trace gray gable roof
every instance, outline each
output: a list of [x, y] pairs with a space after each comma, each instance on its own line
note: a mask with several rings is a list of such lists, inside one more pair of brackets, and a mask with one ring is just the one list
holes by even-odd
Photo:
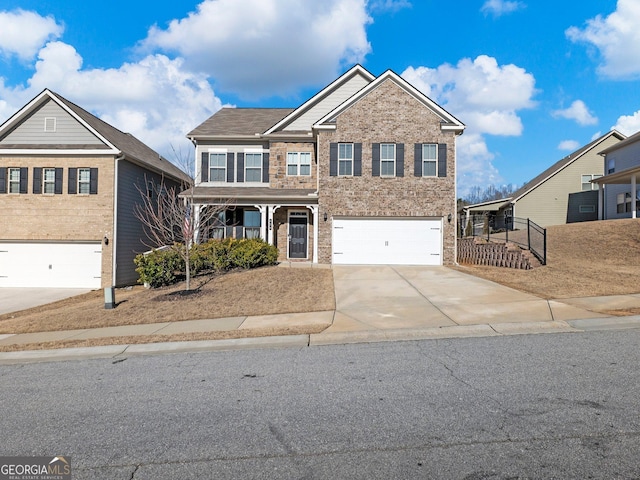
[[214, 136], [253, 136], [256, 134], [261, 134], [277, 123], [293, 111], [291, 108], [230, 108], [226, 107], [221, 109], [196, 128], [187, 134], [187, 138]]
[[541, 183], [577, 159], [610, 136], [614, 136], [619, 139], [622, 140], [626, 138], [624, 135], [615, 130], [611, 130], [611, 131], [577, 150], [552, 165], [512, 194], [512, 203], [518, 200], [527, 193], [535, 188]]
[[188, 180], [188, 176], [183, 171], [163, 157], [158, 153], [132, 135], [121, 131], [88, 112], [82, 108], [54, 92], [49, 92], [64, 104], [86, 123], [95, 130], [125, 155], [129, 159], [140, 163], [158, 171], [163, 172], [179, 180]]

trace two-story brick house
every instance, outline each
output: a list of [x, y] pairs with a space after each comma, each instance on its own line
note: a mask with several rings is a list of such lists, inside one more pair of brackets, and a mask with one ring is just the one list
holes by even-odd
[[0, 207], [4, 216], [0, 233], [0, 287], [55, 287], [96, 288], [135, 284], [138, 278], [133, 260], [136, 254], [148, 250], [143, 226], [134, 213], [135, 205], [142, 203], [142, 194], [153, 191], [150, 182], [180, 188], [189, 180], [186, 174], [136, 138], [115, 128], [50, 90], [46, 89], [0, 126]]
[[439, 265], [455, 263], [456, 160], [455, 139], [466, 127], [456, 118], [390, 70], [376, 77], [358, 64], [296, 109], [223, 108], [187, 135], [196, 145], [197, 183], [193, 193], [194, 201], [201, 206], [225, 203], [230, 206], [220, 220], [199, 232], [201, 238], [232, 236], [260, 237], [279, 247], [280, 259], [341, 264], [412, 264]]

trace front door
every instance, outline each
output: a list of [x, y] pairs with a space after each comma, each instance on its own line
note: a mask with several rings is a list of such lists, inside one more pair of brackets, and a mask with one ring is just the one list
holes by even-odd
[[289, 258], [296, 259], [307, 259], [307, 224], [308, 220], [306, 212], [291, 212], [289, 219]]

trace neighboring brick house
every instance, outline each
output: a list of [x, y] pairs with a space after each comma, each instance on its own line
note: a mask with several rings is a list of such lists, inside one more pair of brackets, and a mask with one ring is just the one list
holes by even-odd
[[280, 259], [341, 264], [410, 264], [439, 265], [455, 263], [456, 157], [455, 140], [466, 126], [389, 69], [377, 78], [357, 64], [297, 109], [223, 108], [187, 135], [195, 143], [198, 168], [193, 196], [198, 205], [229, 203], [227, 212], [201, 232], [200, 238], [231, 236], [260, 237], [279, 248]]
[[146, 239], [141, 224], [134, 215], [134, 206], [142, 201], [141, 192], [149, 191], [150, 182], [162, 183], [179, 188], [188, 178], [183, 172], [131, 135], [118, 130], [50, 90], [45, 90], [0, 126], [0, 207], [4, 213], [0, 234], [0, 287], [58, 287], [95, 288], [135, 284], [138, 278], [133, 261], [134, 255], [149, 249], [143, 244]]
[[599, 152], [604, 158], [603, 165], [605, 175], [593, 182], [599, 184], [599, 219], [638, 218], [638, 211], [640, 207], [640, 188], [638, 180], [640, 176], [640, 131], [633, 135]]

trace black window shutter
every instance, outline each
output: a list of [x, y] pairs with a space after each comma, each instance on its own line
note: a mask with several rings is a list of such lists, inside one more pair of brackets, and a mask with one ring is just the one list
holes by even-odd
[[20, 170], [20, 193], [27, 193], [27, 180], [29, 177], [29, 169], [26, 167], [22, 167]]
[[55, 168], [55, 174], [54, 193], [57, 194], [62, 194], [63, 174], [63, 168]]
[[90, 194], [97, 194], [98, 192], [98, 168], [90, 168]]
[[33, 171], [33, 192], [34, 194], [38, 194], [42, 193], [42, 168], [40, 167], [35, 167]]
[[226, 178], [227, 183], [233, 183], [234, 181], [234, 166], [235, 154], [232, 152], [228, 152], [227, 155], [227, 180]]
[[209, 156], [208, 152], [202, 152], [201, 157], [201, 182], [208, 182], [209, 180], [209, 175], [208, 177], [209, 169]]
[[422, 144], [414, 144], [414, 176], [419, 177], [423, 176], [422, 165]]
[[372, 143], [372, 176], [376, 177], [380, 177], [380, 143]]
[[0, 168], [0, 194], [4, 194], [7, 193], [7, 168]]
[[330, 143], [330, 165], [329, 172], [330, 176], [338, 176], [338, 143]]
[[262, 180], [265, 184], [269, 182], [269, 162], [270, 154], [268, 153], [263, 153], [263, 157], [262, 176]]
[[396, 177], [404, 177], [404, 144], [400, 143], [396, 145]]
[[20, 169], [20, 185], [19, 190], [21, 194], [26, 194], [28, 190], [27, 188], [28, 180], [28, 169], [27, 167], [23, 167], [21, 168]]
[[362, 176], [362, 143], [354, 143], [354, 165], [353, 176]]
[[238, 153], [237, 156], [238, 157], [237, 162], [237, 182], [244, 182], [244, 153]]
[[438, 177], [447, 177], [447, 144], [438, 144]]
[[68, 168], [68, 194], [76, 194], [77, 192], [77, 168]]

